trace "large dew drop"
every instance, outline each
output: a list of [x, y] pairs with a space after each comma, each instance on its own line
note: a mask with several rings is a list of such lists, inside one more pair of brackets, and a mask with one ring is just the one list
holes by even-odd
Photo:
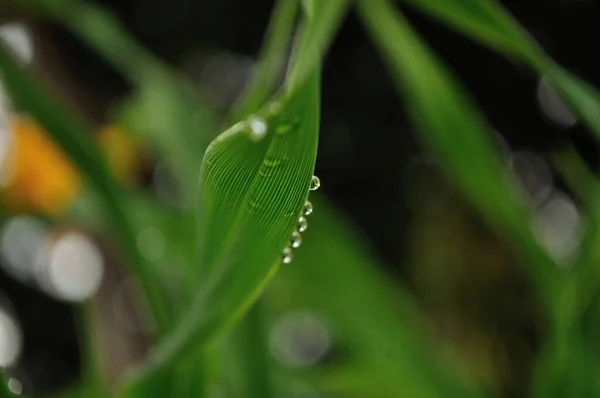
[[304, 216], [308, 216], [312, 214], [313, 210], [313, 206], [311, 202], [306, 200], [303, 211]]
[[287, 247], [283, 250], [282, 255], [282, 263], [287, 264], [291, 263], [293, 256], [292, 249], [288, 247]]
[[290, 240], [290, 244], [292, 248], [299, 248], [302, 242], [302, 237], [299, 231], [294, 231], [291, 236]]
[[302, 216], [302, 217], [299, 218], [297, 226], [297, 230], [298, 232], [302, 232], [306, 231], [308, 227], [308, 223], [306, 218]]
[[258, 141], [262, 139], [266, 135], [268, 128], [267, 124], [265, 120], [261, 118], [253, 118], [248, 121], [248, 125], [250, 128], [250, 136], [253, 141]]
[[309, 190], [313, 191], [317, 190], [320, 186], [320, 180], [317, 176], [313, 175], [311, 181]]

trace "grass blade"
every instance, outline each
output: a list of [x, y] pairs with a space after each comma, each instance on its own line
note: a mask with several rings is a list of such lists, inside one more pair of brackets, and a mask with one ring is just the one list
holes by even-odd
[[555, 296], [558, 279], [558, 272], [555, 264], [539, 246], [530, 229], [529, 216], [523, 204], [516, 201], [518, 196], [514, 185], [509, 185], [506, 171], [492, 145], [488, 128], [478, 111], [455, 81], [419, 39], [399, 12], [386, 0], [362, 0], [358, 4], [366, 25], [387, 61], [391, 73], [400, 91], [411, 105], [410, 114], [413, 122], [438, 157], [447, 167], [471, 201], [488, 220], [503, 230], [519, 253], [545, 305], [549, 305]]
[[[291, 300], [295, 308], [310, 308], [323, 316], [340, 335], [345, 358], [344, 365], [351, 366], [360, 377], [365, 379], [366, 396], [431, 398], [436, 397], [480, 397], [480, 393], [464, 379], [464, 375], [459, 372], [447, 362], [431, 347], [427, 347], [426, 340], [419, 328], [423, 326], [415, 300], [400, 286], [392, 282], [390, 277], [381, 271], [384, 267], [381, 262], [368, 247], [366, 240], [349, 221], [339, 214], [324, 198], [310, 195], [315, 209], [310, 218], [311, 227], [305, 234], [303, 244], [291, 266], [283, 267], [278, 276], [283, 282], [285, 301], [276, 296], [278, 284], [274, 285], [268, 297], [273, 305]], [[349, 390], [339, 392], [342, 397], [346, 393], [354, 397], [354, 386], [346, 380]], [[319, 368], [325, 379], [332, 370]], [[334, 362], [328, 366], [336, 368], [341, 365]]]
[[548, 77], [558, 91], [591, 131], [600, 137], [600, 93], [591, 85], [558, 65], [544, 53], [542, 49], [532, 38], [501, 6], [490, 0], [408, 0], [409, 3], [462, 32], [472, 39], [503, 53], [526, 64], [539, 73]]
[[285, 63], [288, 48], [298, 10], [299, 0], [278, 0], [274, 7], [264, 43], [258, 58], [256, 72], [242, 94], [234, 108], [232, 120], [240, 120], [259, 109], [273, 93], [277, 79]]
[[279, 265], [281, 252], [295, 227], [308, 192], [316, 156], [319, 116], [319, 80], [316, 74], [306, 85], [282, 103], [280, 112], [262, 114], [268, 126], [268, 132], [263, 139], [254, 142], [246, 124], [238, 124], [218, 137], [206, 151], [201, 174], [199, 214], [202, 228], [199, 238], [203, 282], [187, 314], [171, 336], [158, 348], [148, 364], [133, 382], [129, 391], [132, 396], [145, 396], [144, 384], [172, 364], [210, 342], [220, 331], [236, 322], [249, 308], [257, 298]]
[[83, 123], [72, 117], [53, 99], [40, 89], [33, 81], [14, 61], [4, 48], [0, 45], [0, 72], [7, 90], [18, 107], [30, 112], [78, 167], [103, 201], [108, 215], [112, 223], [113, 231], [120, 241], [123, 250], [135, 272], [139, 276], [151, 309], [162, 332], [169, 330], [169, 318], [162, 301], [153, 276], [143, 258], [137, 250], [136, 240], [132, 224], [123, 205], [122, 195], [118, 186], [109, 173], [100, 154], [91, 140], [92, 136]]
[[265, 326], [263, 308], [263, 300], [259, 300], [250, 311], [234, 332], [232, 337], [232, 341], [238, 353], [238, 365], [241, 378], [240, 387], [240, 391], [244, 391], [244, 397], [249, 398], [272, 398], [276, 396], [273, 387], [273, 382], [271, 372], [270, 355], [267, 341], [268, 331]]
[[309, 2], [310, 6], [305, 8], [309, 9], [311, 18], [307, 19], [301, 28], [292, 58], [286, 81], [286, 86], [288, 91], [292, 91], [303, 85], [303, 82], [316, 67], [321, 63], [323, 55], [332, 41], [335, 34], [344, 17], [349, 5], [349, 0], [326, 0], [328, 1]]

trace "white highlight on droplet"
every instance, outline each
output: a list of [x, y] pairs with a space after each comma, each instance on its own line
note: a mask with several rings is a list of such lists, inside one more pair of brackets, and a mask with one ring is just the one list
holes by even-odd
[[250, 132], [252, 140], [257, 141], [261, 140], [266, 135], [268, 128], [267, 124], [265, 120], [260, 118], [253, 118], [248, 121], [248, 125], [250, 128]]
[[27, 27], [21, 23], [15, 22], [13, 23], [7, 23], [0, 26], [0, 39], [6, 44], [8, 48], [19, 61], [25, 64], [29, 64], [33, 61], [34, 53], [33, 41], [30, 33]]
[[557, 93], [549, 79], [545, 76], [539, 80], [537, 90], [537, 99], [541, 110], [546, 117], [552, 122], [564, 128], [572, 127], [577, 121], [576, 117], [568, 106], [564, 102]]
[[20, 354], [22, 346], [22, 336], [20, 328], [15, 319], [2, 309], [0, 309], [0, 367], [4, 368], [12, 366], [17, 360]]
[[100, 287], [104, 271], [104, 264], [102, 254], [95, 244], [84, 234], [77, 232], [67, 232], [48, 245], [47, 250], [46, 263], [39, 275], [41, 285], [47, 288], [48, 292], [63, 300], [72, 301], [83, 301], [93, 296]]

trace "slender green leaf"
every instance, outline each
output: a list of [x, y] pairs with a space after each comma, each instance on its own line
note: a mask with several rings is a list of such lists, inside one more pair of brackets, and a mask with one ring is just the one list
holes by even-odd
[[289, 72], [286, 81], [287, 90], [292, 91], [303, 85], [303, 82], [309, 75], [322, 61], [323, 55], [330, 44], [348, 8], [349, 0], [329, 0], [325, 1], [314, 2], [310, 8], [312, 14], [312, 18], [306, 20], [301, 29], [297, 42], [294, 47], [294, 51]]
[[289, 44], [298, 10], [299, 0], [278, 0], [275, 5], [264, 43], [258, 58], [256, 71], [234, 108], [233, 115], [233, 120], [240, 120], [259, 109], [273, 93], [274, 89], [286, 60]]
[[149, 363], [134, 380], [130, 390], [133, 396], [143, 396], [144, 383], [182, 358], [205, 346], [223, 329], [235, 323], [248, 309], [261, 293], [279, 265], [281, 252], [295, 227], [308, 192], [316, 155], [319, 115], [319, 81], [316, 74], [304, 87], [282, 102], [280, 111], [273, 113], [265, 112], [261, 115], [269, 128], [263, 138], [254, 141], [249, 123], [239, 123], [218, 137], [208, 148], [203, 161], [200, 183], [201, 196], [198, 210], [201, 223], [199, 238], [200, 256], [203, 273], [202, 283], [186, 315], [171, 336], [157, 348]]
[[530, 66], [539, 73], [547, 76], [574, 111], [579, 114], [583, 121], [596, 135], [600, 137], [600, 93], [593, 86], [557, 65], [545, 54], [541, 48], [523, 28], [499, 5], [493, 1], [487, 0], [408, 0], [408, 2], [461, 31], [473, 39], [497, 50], [506, 53]]
[[157, 284], [143, 258], [136, 248], [136, 239], [132, 225], [127, 212], [123, 207], [122, 194], [118, 186], [111, 176], [91, 138], [91, 134], [82, 122], [69, 115], [59, 104], [36, 85], [33, 81], [14, 61], [4, 48], [0, 47], [0, 71], [5, 86], [15, 104], [19, 107], [30, 112], [45, 128], [51, 136], [79, 168], [104, 203], [108, 215], [112, 223], [113, 231], [120, 241], [122, 249], [127, 256], [131, 265], [140, 279], [151, 308], [161, 331], [169, 330], [169, 314], [165, 311], [164, 304], [156, 287]]
[[490, 130], [476, 108], [450, 75], [419, 39], [399, 12], [387, 0], [363, 0], [358, 3], [366, 25], [387, 61], [392, 75], [408, 103], [413, 123], [427, 140], [430, 146], [483, 215], [496, 226], [502, 228], [514, 246], [522, 256], [523, 262], [527, 267], [531, 278], [546, 305], [555, 298], [558, 279], [558, 271], [556, 265], [540, 247], [531, 232], [528, 214], [524, 205], [516, 200], [518, 195], [514, 184], [509, 184], [508, 175], [491, 143]]
[[[347, 387], [347, 391], [339, 391], [340, 395], [358, 396], [353, 389], [357, 377], [362, 377], [366, 396], [427, 398], [425, 397], [477, 397], [481, 395], [477, 388], [470, 386], [456, 366], [433, 347], [428, 347], [426, 334], [419, 329], [425, 326], [414, 298], [382, 271], [384, 267], [355, 226], [342, 216], [326, 200], [312, 193], [310, 199], [314, 206], [314, 212], [309, 218], [310, 228], [305, 232], [302, 245], [291, 264], [282, 268], [278, 276], [279, 283], [274, 284], [267, 297], [273, 305], [290, 301], [293, 307], [310, 308], [323, 317], [332, 326], [338, 339], [333, 344], [342, 352], [345, 366], [351, 366], [353, 376], [348, 380], [340, 379], [337, 388]], [[336, 360], [326, 368], [318, 368], [320, 380], [331, 377], [339, 365]], [[320, 384], [327, 386], [332, 381], [322, 380]]]
[[243, 396], [247, 398], [271, 398], [275, 396], [273, 388], [272, 372], [271, 368], [269, 351], [267, 341], [268, 331], [265, 324], [264, 304], [261, 298], [253, 307], [234, 332], [231, 339], [237, 350], [238, 356], [238, 360], [237, 367], [240, 368], [240, 391], [244, 391]]
[[153, 73], [147, 72], [150, 77], [137, 89], [133, 95], [122, 102], [116, 112], [116, 123], [126, 132], [143, 138], [160, 157], [171, 174], [176, 177], [176, 190], [185, 209], [192, 207], [195, 194], [195, 185], [202, 158], [198, 155], [203, 153], [210, 142], [217, 135], [218, 123], [213, 111], [194, 91], [190, 86], [176, 76], [161, 69], [156, 69]]

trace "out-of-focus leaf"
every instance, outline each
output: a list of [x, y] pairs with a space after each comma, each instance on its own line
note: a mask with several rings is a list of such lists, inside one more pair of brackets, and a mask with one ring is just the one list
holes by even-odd
[[136, 248], [136, 239], [128, 211], [123, 207], [122, 192], [110, 174], [91, 138], [91, 134], [82, 122], [73, 117], [36, 85], [30, 77], [18, 66], [7, 52], [0, 45], [0, 71], [5, 86], [16, 106], [31, 113], [78, 167], [103, 202], [114, 233], [120, 240], [121, 246], [135, 272], [139, 276], [153, 313], [162, 332], [169, 329], [169, 314], [165, 311], [164, 304], [156, 287], [157, 283], [144, 260]]
[[187, 314], [170, 337], [156, 349], [148, 364], [134, 380], [129, 389], [131, 396], [148, 396], [149, 392], [146, 382], [176, 362], [204, 346], [218, 335], [220, 331], [236, 322], [255, 301], [277, 269], [282, 251], [294, 229], [307, 196], [316, 156], [319, 116], [319, 79], [316, 73], [301, 89], [281, 102], [281, 109], [273, 113], [267, 111], [258, 114], [265, 120], [267, 130], [264, 136], [252, 132], [251, 127], [261, 129], [253, 122], [237, 124], [217, 138], [208, 148], [203, 161], [200, 183], [200, 202], [198, 207], [201, 229], [198, 239], [202, 272], [202, 282]]
[[557, 266], [539, 246], [530, 229], [530, 217], [524, 204], [516, 200], [519, 196], [515, 185], [510, 183], [508, 175], [491, 143], [490, 130], [477, 109], [448, 72], [420, 40], [394, 6], [388, 0], [361, 0], [358, 4], [366, 25], [387, 61], [390, 71], [406, 101], [410, 104], [409, 111], [413, 123], [471, 201], [492, 224], [501, 228], [520, 255], [545, 305], [549, 305], [556, 297], [559, 276]]
[[525, 63], [541, 74], [546, 75], [571, 107], [579, 115], [590, 130], [600, 137], [600, 93], [593, 86], [559, 66], [543, 52], [541, 48], [523, 28], [499, 5], [493, 1], [487, 0], [408, 0], [408, 2], [468, 35], [474, 40], [482, 43]]
[[256, 72], [248, 84], [234, 108], [233, 115], [233, 120], [240, 120], [259, 109], [273, 93], [275, 85], [285, 63], [290, 40], [293, 30], [299, 4], [299, 0], [279, 0], [275, 3], [265, 40], [261, 48], [256, 67]]
[[[596, 88], [558, 65], [546, 55], [539, 46], [499, 4], [488, 0], [462, 0], [458, 1], [440, 0], [410, 0], [411, 3], [466, 34], [473, 39], [493, 48], [508, 53], [514, 58], [523, 62], [539, 73], [547, 77], [574, 112], [578, 114], [583, 122], [596, 137], [600, 137], [600, 94]], [[593, 182], [594, 188], [590, 189], [591, 196], [585, 199], [588, 203], [589, 226], [585, 238], [580, 245], [580, 255], [575, 268], [575, 278], [570, 275], [562, 282], [562, 291], [555, 293], [550, 317], [553, 321], [553, 333], [545, 352], [540, 358], [532, 391], [533, 396], [546, 396], [551, 391], [558, 396], [582, 396], [578, 388], [579, 383], [564, 374], [580, 364], [587, 363], [587, 368], [596, 366], [598, 362], [589, 362], [590, 358], [582, 355], [580, 343], [569, 335], [575, 324], [580, 321], [582, 310], [587, 310], [590, 303], [590, 292], [598, 291], [599, 281], [597, 269], [591, 272], [598, 260], [596, 248], [600, 233], [597, 203], [600, 199], [595, 192], [597, 183]]]
[[169, 168], [182, 182], [184, 202], [190, 206], [194, 191], [192, 181], [196, 181], [201, 159], [198, 153], [203, 153], [209, 143], [214, 137], [218, 129], [212, 108], [192, 89], [193, 85], [182, 76], [172, 70], [139, 43], [134, 38], [112, 13], [104, 8], [89, 1], [73, 0], [64, 0], [33, 2], [29, 0], [17, 0], [24, 4], [33, 4], [67, 27], [88, 46], [95, 51], [116, 69], [136, 84], [134, 95], [125, 101], [117, 113], [117, 122], [128, 132], [143, 136], [161, 155]]
[[307, 23], [302, 26], [298, 41], [295, 45], [295, 50], [292, 58], [291, 65], [286, 82], [287, 90], [292, 92], [296, 88], [303, 85], [303, 82], [316, 67], [321, 63], [323, 55], [330, 44], [348, 8], [349, 0], [329, 0], [316, 2], [309, 8], [312, 10], [312, 18], [307, 19]]
[[123, 130], [141, 137], [147, 141], [165, 163], [172, 175], [176, 176], [178, 189], [185, 207], [189, 209], [195, 194], [195, 187], [202, 158], [199, 154], [203, 153], [210, 142], [215, 136], [218, 126], [213, 110], [202, 101], [195, 92], [175, 75], [167, 73], [163, 70], [155, 70], [153, 77], [146, 80], [131, 97], [122, 103], [116, 114], [116, 122]]
[[[337, 383], [336, 388], [341, 389], [345, 383], [347, 390], [333, 392], [346, 396], [361, 396], [354, 391], [357, 374], [365, 383], [365, 396], [400, 397], [477, 397], [481, 395], [477, 388], [469, 385], [460, 372], [452, 371], [448, 361], [432, 347], [427, 347], [427, 340], [419, 330], [423, 325], [414, 299], [382, 271], [384, 267], [354, 226], [337, 213], [329, 203], [316, 195], [311, 195], [310, 199], [314, 206], [314, 212], [309, 218], [310, 228], [304, 233], [303, 244], [297, 251], [293, 262], [280, 270], [278, 277], [268, 295], [273, 306], [290, 301], [295, 308], [309, 308], [321, 316], [333, 328], [334, 344], [342, 354], [340, 358], [334, 355], [334, 362], [323, 364], [318, 370], [321, 385], [328, 386]], [[343, 361], [343, 368], [352, 368], [355, 375], [345, 380], [329, 380], [340, 366], [336, 360]]]
[[273, 387], [273, 376], [271, 367], [268, 343], [268, 331], [265, 324], [264, 304], [261, 298], [248, 313], [229, 339], [237, 352], [237, 360], [235, 365], [239, 370], [239, 378], [238, 385], [239, 393], [248, 398], [270, 398], [276, 396]]

